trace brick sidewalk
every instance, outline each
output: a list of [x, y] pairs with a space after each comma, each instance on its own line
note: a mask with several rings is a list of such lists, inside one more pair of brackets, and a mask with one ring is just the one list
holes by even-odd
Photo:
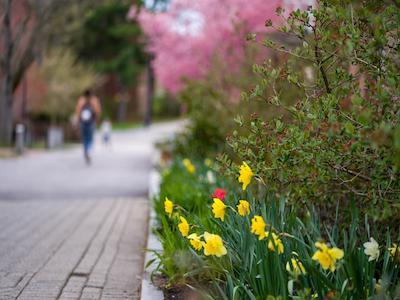
[[148, 204], [147, 200], [141, 199], [118, 198], [120, 199], [86, 200], [60, 200], [0, 201], [0, 272], [0, 299], [25, 299], [29, 300], [62, 299], [139, 299], [140, 278], [143, 266], [143, 255], [147, 230]]

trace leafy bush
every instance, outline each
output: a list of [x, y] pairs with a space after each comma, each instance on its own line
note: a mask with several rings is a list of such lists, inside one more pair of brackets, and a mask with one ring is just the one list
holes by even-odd
[[[290, 112], [290, 118], [277, 117], [270, 121], [260, 117], [237, 119], [240, 129], [246, 128], [246, 136], [236, 132], [229, 141], [238, 161], [249, 161], [254, 167], [259, 181], [267, 187], [269, 191], [283, 196], [293, 205], [300, 207], [318, 206], [323, 219], [333, 221], [331, 211], [339, 205], [340, 215], [349, 220], [348, 206], [354, 201], [363, 215], [367, 214], [384, 227], [390, 225], [396, 227], [400, 224], [400, 181], [399, 177], [400, 157], [399, 147], [400, 135], [400, 105], [399, 98], [400, 88], [398, 77], [400, 73], [399, 38], [399, 25], [400, 9], [394, 4], [379, 4], [375, 1], [366, 1], [365, 5], [358, 4], [336, 5], [328, 1], [320, 1], [318, 9], [291, 12], [284, 25], [275, 29], [285, 34], [296, 36], [302, 46], [291, 49], [267, 39], [264, 44], [275, 51], [288, 53], [290, 57], [286, 63], [274, 68], [269, 60], [253, 68], [260, 77], [260, 81], [250, 93], [243, 95], [244, 99], [251, 101], [260, 100]], [[287, 85], [298, 89], [295, 105], [287, 105], [282, 100], [286, 91]], [[227, 167], [231, 165], [229, 156], [221, 158]]]
[[[278, 31], [297, 38], [300, 46], [292, 50], [269, 39], [263, 43], [272, 50], [287, 54], [291, 57], [279, 66], [268, 60], [252, 68], [261, 79], [248, 94], [243, 94], [244, 101], [232, 109], [222, 89], [209, 89], [210, 85], [196, 85], [184, 97], [193, 102], [192, 121], [195, 129], [183, 141], [182, 153], [191, 153], [198, 159], [210, 147], [226, 153], [220, 157], [222, 181], [210, 185], [205, 179], [207, 169], [196, 163], [196, 170], [187, 161], [175, 163], [164, 179], [156, 209], [160, 222], [159, 234], [164, 247], [160, 268], [173, 281], [189, 284], [199, 281], [208, 287], [200, 292], [205, 296], [211, 283], [215, 288], [207, 297], [221, 299], [388, 299], [400, 297], [400, 253], [398, 248], [400, 223], [400, 188], [399, 171], [400, 163], [399, 84], [397, 77], [400, 72], [399, 32], [400, 8], [393, 2], [364, 1], [363, 5], [347, 2], [320, 1], [318, 9], [292, 12]], [[220, 142], [231, 126], [233, 112], [243, 112], [243, 116], [234, 118], [239, 126], [227, 139], [232, 153]], [[212, 190], [219, 185], [229, 191], [224, 200], [211, 199]], [[266, 114], [266, 107], [257, 115], [249, 112], [263, 103], [275, 109]], [[280, 8], [277, 13], [284, 16]]]
[[176, 117], [179, 116], [180, 112], [180, 108], [179, 104], [175, 98], [167, 94], [161, 93], [159, 93], [154, 97], [153, 102], [152, 109], [153, 117], [158, 118], [172, 117]]
[[[246, 58], [242, 63], [240, 69], [234, 72], [217, 59], [210, 73], [204, 79], [188, 81], [185, 88], [179, 95], [180, 100], [187, 107], [190, 123], [186, 131], [176, 140], [176, 152], [183, 156], [198, 157], [213, 157], [216, 153], [229, 152], [230, 150], [225, 141], [227, 136], [232, 134], [235, 123], [233, 118], [239, 114], [247, 118], [255, 111], [260, 111], [262, 116], [266, 118], [270, 118], [277, 113], [277, 109], [271, 110], [274, 106], [256, 102], [247, 103], [240, 101], [240, 91], [249, 89], [257, 79], [256, 75], [252, 70], [253, 64], [257, 58], [261, 56], [260, 49], [255, 49], [253, 45], [249, 43], [248, 47], [245, 50], [247, 54]], [[289, 88], [288, 95], [286, 99], [290, 99], [294, 90]]]

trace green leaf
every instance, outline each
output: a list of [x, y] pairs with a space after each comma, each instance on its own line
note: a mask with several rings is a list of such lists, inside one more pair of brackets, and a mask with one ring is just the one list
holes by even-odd
[[354, 129], [355, 131], [354, 125], [350, 122], [349, 121], [345, 123], [344, 126], [346, 133], [350, 134], [351, 135], [355, 134], [354, 133]]

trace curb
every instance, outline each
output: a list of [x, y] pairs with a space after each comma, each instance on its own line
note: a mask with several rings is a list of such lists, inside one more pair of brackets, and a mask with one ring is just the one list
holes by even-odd
[[[147, 251], [145, 253], [144, 264], [143, 266], [145, 267], [150, 260], [156, 260], [147, 268], [143, 269], [140, 297], [141, 300], [163, 300], [164, 298], [163, 291], [152, 284], [151, 277], [152, 272], [155, 270], [155, 266], [159, 264], [159, 260], [151, 251], [162, 252], [162, 245], [151, 229], [156, 226], [156, 215], [152, 203], [150, 203], [150, 211], [148, 223], [148, 235], [146, 247]], [[148, 198], [151, 200], [155, 196], [159, 194], [161, 181], [161, 176], [156, 167], [159, 164], [161, 155], [159, 151], [154, 147], [152, 161], [153, 168], [150, 173], [149, 180], [149, 193]], [[161, 138], [164, 140], [173, 139], [177, 133], [183, 129], [187, 123], [187, 120], [181, 120], [173, 132], [167, 133]]]
[[[145, 257], [144, 262], [145, 267], [150, 260], [156, 259], [156, 261], [147, 268], [143, 269], [140, 300], [160, 300], [164, 299], [163, 292], [152, 284], [151, 278], [151, 274], [155, 269], [156, 264], [157, 266], [158, 260], [153, 253], [148, 251], [154, 250], [153, 251], [162, 252], [162, 246], [160, 242], [151, 229], [156, 225], [155, 213], [151, 203], [148, 227], [148, 237], [147, 241]], [[150, 174], [149, 181], [149, 199], [150, 199], [159, 193], [159, 188], [161, 180], [161, 177], [159, 173], [156, 169], [153, 169]], [[159, 157], [159, 153], [157, 153], [156, 157]]]

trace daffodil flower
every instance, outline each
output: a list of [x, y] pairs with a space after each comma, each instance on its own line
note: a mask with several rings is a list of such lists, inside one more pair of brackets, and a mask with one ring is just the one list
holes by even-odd
[[190, 241], [190, 243], [194, 249], [198, 251], [202, 249], [203, 245], [203, 243], [200, 238], [196, 233], [192, 233], [187, 237]]
[[249, 185], [254, 174], [252, 170], [245, 161], [244, 161], [240, 167], [238, 182], [243, 184], [242, 187], [243, 190], [246, 190], [247, 186]]
[[211, 234], [205, 231], [204, 236], [205, 241], [203, 244], [204, 249], [204, 253], [206, 256], [213, 255], [219, 257], [220, 257], [227, 254], [227, 250], [224, 245], [222, 239], [219, 235], [215, 234]]
[[[280, 254], [284, 252], [284, 248], [283, 244], [281, 240], [276, 234], [272, 232], [271, 234], [272, 240], [271, 238], [268, 242], [268, 249], [270, 249], [272, 251], [277, 251], [279, 255]], [[267, 239], [269, 237], [270, 233], [271, 232], [267, 232], [266, 235]]]
[[224, 221], [225, 212], [226, 208], [226, 206], [219, 198], [215, 198], [213, 199], [214, 203], [212, 205], [212, 210], [214, 214], [214, 217], [217, 218], [221, 219], [221, 221]]
[[184, 158], [182, 162], [186, 169], [190, 174], [194, 174], [196, 170], [196, 168], [189, 159], [186, 158], [185, 160]]
[[306, 274], [305, 268], [301, 262], [294, 258], [292, 258], [290, 262], [291, 263], [287, 262], [286, 266], [286, 270], [290, 273], [295, 274], [293, 275], [297, 276], [301, 274]]
[[239, 200], [239, 205], [238, 203], [237, 208], [239, 215], [244, 217], [245, 215], [249, 215], [250, 213], [250, 205], [248, 201], [244, 200]]
[[364, 253], [369, 257], [368, 261], [369, 261], [377, 260], [380, 254], [379, 245], [374, 238], [370, 237], [370, 242], [365, 242], [363, 245], [365, 249], [364, 248]]
[[330, 269], [331, 272], [334, 272], [336, 268], [336, 264], [337, 260], [343, 259], [344, 253], [341, 249], [334, 247], [335, 248], [330, 248], [324, 243], [316, 242], [315, 245], [319, 250], [316, 251], [313, 256], [312, 259], [318, 261], [324, 270]]
[[400, 259], [400, 248], [397, 244], [393, 243], [393, 246], [389, 248], [388, 249], [392, 258], [395, 259]]
[[254, 216], [251, 222], [251, 232], [259, 236], [259, 240], [261, 240], [265, 238], [266, 236], [265, 230], [266, 224], [261, 216]]
[[178, 224], [178, 228], [182, 235], [184, 237], [188, 236], [189, 230], [189, 225], [187, 221], [184, 217], [180, 216], [180, 221], [182, 221]]
[[171, 217], [173, 210], [173, 205], [172, 201], [170, 201], [166, 196], [165, 198], [164, 205], [164, 209], [167, 214], [168, 214], [170, 218]]

